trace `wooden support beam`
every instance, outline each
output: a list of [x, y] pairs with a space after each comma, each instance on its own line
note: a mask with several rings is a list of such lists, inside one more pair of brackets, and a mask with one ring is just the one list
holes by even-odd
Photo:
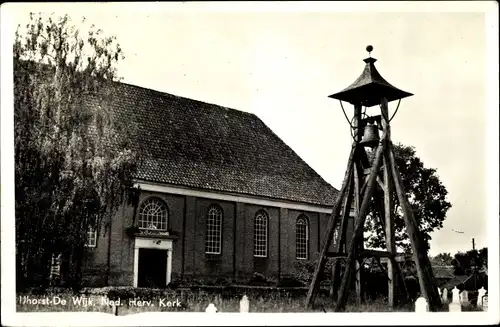
[[334, 230], [338, 222], [342, 201], [344, 197], [353, 172], [353, 167], [354, 157], [356, 150], [356, 144], [353, 144], [347, 165], [346, 171], [341, 189], [335, 201], [331, 216], [327, 228], [321, 251], [319, 255], [317, 264], [306, 299], [305, 305], [309, 307], [313, 304], [319, 288], [320, 280], [320, 276], [325, 264], [326, 259], [325, 254], [330, 247]]
[[367, 250], [363, 250], [360, 254], [361, 257], [394, 257], [395, 255], [387, 251], [376, 250], [372, 250], [366, 249]]
[[381, 176], [377, 176], [377, 182], [380, 187], [384, 192], [384, 193], [386, 192], [385, 189], [385, 185], [384, 181], [379, 177]]
[[[338, 239], [336, 244], [334, 244], [334, 249], [337, 254], [343, 251], [342, 246], [345, 242], [346, 238], [346, 232], [351, 209], [351, 204], [353, 199], [354, 191], [354, 174], [352, 174], [349, 185], [348, 186], [346, 192], [345, 200], [342, 206], [342, 216], [339, 228], [339, 232]], [[334, 298], [339, 285], [338, 280], [340, 266], [338, 260], [335, 260], [332, 266], [332, 277], [330, 289], [330, 297]], [[341, 255], [345, 258], [345, 252]]]
[[[390, 163], [389, 162], [388, 151], [385, 151], [383, 155], [383, 166], [385, 169], [383, 170], [384, 210], [384, 223], [386, 247], [390, 255], [387, 263], [388, 283], [388, 306], [393, 308], [396, 303], [396, 299], [397, 281], [395, 256], [396, 252], [394, 224], [392, 212], [392, 188], [393, 180], [390, 169], [388, 169]], [[387, 99], [382, 99], [381, 107], [382, 127], [386, 136], [390, 141], [390, 132], [389, 117]]]
[[[369, 179], [367, 175], [362, 187], [360, 189], [360, 182], [363, 177], [362, 173], [362, 168], [357, 160], [354, 164], [355, 169], [354, 173], [355, 195], [354, 208], [355, 214], [354, 225], [355, 227], [359, 220], [359, 213], [361, 202], [362, 195], [364, 194], [365, 188]], [[360, 305], [363, 291], [362, 288], [362, 272], [359, 268], [361, 268], [359, 261], [359, 257], [355, 257], [355, 267], [357, 268], [355, 272], [355, 283], [356, 301], [358, 305]], [[351, 240], [351, 243], [357, 243], [356, 254], [363, 249], [363, 237], [361, 234], [361, 240], [358, 238]], [[367, 158], [367, 154], [363, 146], [358, 146], [358, 152], [356, 158], [365, 157]]]
[[411, 245], [413, 254], [413, 258], [415, 262], [419, 279], [420, 288], [422, 296], [428, 300], [430, 311], [437, 311], [442, 305], [441, 300], [437, 291], [437, 287], [434, 283], [434, 278], [431, 264], [426, 252], [421, 243], [421, 236], [414, 216], [411, 208], [405, 195], [406, 194], [402, 183], [400, 173], [395, 161], [394, 155], [391, 142], [389, 145], [389, 163], [391, 170], [395, 188], [399, 202], [403, 211], [403, 215]]
[[360, 306], [362, 302], [362, 295], [363, 295], [361, 282], [362, 284], [362, 267], [359, 258], [355, 258], [354, 261], [354, 279], [355, 285], [356, 299], [356, 303], [359, 307]]
[[[364, 169], [363, 170], [363, 175], [365, 175], [365, 176], [370, 174], [371, 168], [366, 168]], [[384, 171], [384, 167], [382, 166], [380, 169], [381, 173], [382, 172]]]
[[359, 193], [361, 197], [364, 193], [368, 184], [369, 178], [369, 176], [365, 176], [363, 179], [363, 183], [359, 192]]
[[359, 213], [351, 243], [347, 252], [348, 256], [346, 262], [346, 269], [342, 281], [335, 311], [340, 311], [344, 309], [347, 301], [347, 293], [349, 286], [352, 272], [353, 272], [356, 249], [358, 245], [356, 241], [359, 240], [363, 233], [365, 220], [367, 215], [372, 194], [378, 171], [381, 165], [382, 154], [386, 147], [386, 143], [385, 132], [376, 151], [375, 158], [369, 178], [369, 182], [360, 207]]

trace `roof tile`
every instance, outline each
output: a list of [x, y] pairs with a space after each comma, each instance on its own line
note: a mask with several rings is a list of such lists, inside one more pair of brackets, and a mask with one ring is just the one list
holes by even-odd
[[256, 115], [220, 106], [122, 83], [110, 83], [111, 95], [110, 104], [118, 119], [134, 126], [130, 132], [132, 143], [143, 157], [136, 177], [142, 180], [211, 190], [237, 193], [321, 205], [332, 205], [338, 192], [308, 165], [267, 126]]

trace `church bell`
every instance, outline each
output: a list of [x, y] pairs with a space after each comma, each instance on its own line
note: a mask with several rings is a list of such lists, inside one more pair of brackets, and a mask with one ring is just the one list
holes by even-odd
[[377, 125], [370, 123], [369, 123], [365, 126], [364, 130], [364, 134], [361, 141], [360, 140], [360, 144], [365, 145], [363, 146], [373, 147], [377, 146], [380, 140], [378, 129]]

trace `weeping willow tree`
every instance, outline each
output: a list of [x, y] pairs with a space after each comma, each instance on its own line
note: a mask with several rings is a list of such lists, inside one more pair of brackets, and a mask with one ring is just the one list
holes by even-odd
[[85, 258], [85, 245], [90, 227], [99, 235], [103, 233], [130, 186], [138, 158], [127, 142], [126, 129], [114, 119], [112, 110], [105, 104], [110, 102], [111, 94], [106, 86], [117, 80], [116, 63], [124, 58], [120, 47], [115, 37], [104, 37], [101, 31], [92, 25], [83, 33], [83, 27], [88, 26], [83, 19], [80, 29], [73, 24], [68, 16], [61, 17], [30, 14], [28, 24], [18, 27], [13, 48], [14, 74], [15, 168], [17, 277], [19, 287], [47, 282], [52, 255], [61, 253], [67, 260], [68, 282], [77, 286], [81, 278], [82, 264]]

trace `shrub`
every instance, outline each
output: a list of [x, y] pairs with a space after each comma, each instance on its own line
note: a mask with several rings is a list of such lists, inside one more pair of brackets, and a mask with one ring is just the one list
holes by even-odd
[[[313, 275], [315, 271], [317, 263], [317, 260], [300, 260], [295, 262], [294, 266], [295, 270], [292, 274], [293, 277], [305, 285], [309, 285], [311, 283]], [[334, 264], [335, 260], [334, 258], [327, 258], [321, 276], [323, 280], [331, 280], [333, 264]], [[344, 264], [342, 260], [339, 260], [339, 267], [343, 268]]]
[[218, 277], [215, 281], [215, 285], [220, 286], [227, 286], [231, 284], [231, 282], [228, 278], [222, 277]]
[[272, 285], [276, 283], [276, 280], [272, 278], [268, 278], [264, 275], [260, 273], [256, 272], [255, 272], [252, 277], [246, 284], [252, 286], [268, 286]]
[[278, 284], [277, 282], [277, 287], [302, 287], [306, 285], [302, 282], [303, 281], [298, 280], [295, 276], [288, 276], [279, 280]]

